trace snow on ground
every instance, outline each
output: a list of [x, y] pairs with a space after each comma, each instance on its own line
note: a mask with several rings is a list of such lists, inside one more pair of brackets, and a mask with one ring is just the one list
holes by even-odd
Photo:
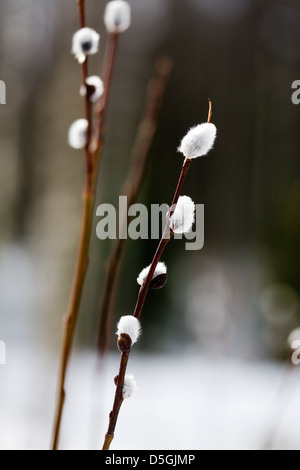
[[[299, 369], [296, 367], [287, 372], [283, 364], [210, 359], [199, 356], [194, 350], [181, 357], [169, 355], [146, 355], [134, 350], [130, 358], [128, 372], [134, 374], [138, 387], [135, 396], [125, 401], [122, 406], [114, 440], [111, 448], [116, 450], [127, 449], [183, 449], [264, 449], [270, 438], [274, 449], [300, 449], [298, 434], [300, 419], [300, 404], [298, 400], [300, 385]], [[45, 449], [49, 448], [56, 383], [56, 359], [14, 349], [7, 358], [7, 365], [0, 367], [0, 449]], [[112, 405], [114, 388], [113, 377], [117, 374], [119, 357], [116, 353], [110, 356], [101, 374], [96, 374], [95, 355], [89, 352], [77, 353], [73, 357], [68, 376], [66, 404], [60, 444], [62, 449], [100, 449], [107, 424], [107, 417]]]
[[[300, 404], [298, 398], [300, 390], [300, 367], [287, 370], [286, 365], [274, 362], [248, 361], [240, 358], [230, 359], [221, 355], [205, 356], [199, 349], [182, 345], [183, 354], [179, 356], [169, 351], [162, 355], [145, 353], [134, 347], [130, 358], [128, 372], [134, 374], [138, 387], [136, 395], [123, 403], [120, 414], [112, 449], [175, 449], [264, 449], [270, 445], [277, 449], [300, 449], [298, 434], [300, 419]], [[44, 273], [36, 259], [25, 247], [19, 246], [0, 250], [0, 339], [6, 343], [6, 365], [0, 365], [0, 449], [49, 449], [56, 389], [59, 348], [53, 354], [52, 331], [44, 308], [55, 291], [49, 284], [49, 278], [58, 279]], [[61, 449], [101, 449], [113, 400], [114, 388], [113, 377], [118, 373], [119, 357], [117, 352], [109, 356], [101, 373], [97, 373], [95, 352], [75, 350], [72, 355], [66, 386], [67, 397], [60, 442]], [[201, 323], [201, 331], [206, 324]]]

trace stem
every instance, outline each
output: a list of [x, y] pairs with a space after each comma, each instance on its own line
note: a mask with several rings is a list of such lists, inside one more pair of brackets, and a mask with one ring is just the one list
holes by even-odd
[[77, 0], [78, 9], [79, 15], [80, 28], [84, 28], [86, 26], [85, 13], [85, 0]]
[[127, 352], [123, 352], [121, 353], [119, 373], [117, 377], [117, 382], [114, 402], [113, 406], [113, 410], [110, 416], [109, 424], [107, 434], [106, 432], [104, 444], [102, 450], [108, 450], [112, 441], [114, 436], [114, 432], [119, 412], [121, 406], [123, 402], [123, 387], [127, 365], [129, 357], [129, 351]]
[[87, 178], [86, 188], [84, 196], [84, 206], [82, 224], [82, 230], [79, 249], [76, 269], [73, 284], [68, 311], [64, 319], [63, 328], [63, 338], [60, 363], [60, 368], [58, 386], [58, 392], [52, 442], [52, 450], [56, 450], [58, 445], [58, 441], [65, 395], [64, 387], [68, 362], [80, 303], [85, 277], [88, 265], [88, 253], [91, 230], [92, 226], [94, 197], [94, 190], [89, 184]]
[[94, 156], [94, 160], [97, 159], [97, 154], [103, 145], [104, 121], [106, 108], [110, 90], [112, 82], [112, 78], [113, 68], [115, 61], [118, 42], [119, 34], [115, 33], [109, 33], [107, 43], [102, 76], [103, 83], [104, 87], [104, 91], [102, 96], [100, 99], [98, 104], [95, 109], [95, 127], [94, 132], [91, 138], [90, 146], [89, 147], [90, 151]]
[[209, 123], [211, 122], [212, 114], [212, 103], [211, 99], [208, 99], [209, 103], [209, 107], [208, 116], [207, 122]]
[[[92, 160], [89, 150], [89, 144], [91, 133], [92, 122], [91, 109], [91, 105], [87, 92], [84, 99], [85, 118], [88, 120], [88, 129], [87, 144], [85, 148], [86, 172], [86, 179], [83, 199], [84, 199], [81, 234], [77, 259], [77, 263], [70, 297], [68, 310], [63, 323], [63, 336], [60, 360], [59, 376], [58, 381], [58, 390], [53, 431], [52, 440], [52, 450], [56, 450], [58, 446], [58, 442], [62, 416], [65, 399], [65, 379], [76, 322], [86, 273], [88, 265], [88, 252], [92, 226], [94, 195], [95, 189]], [[80, 24], [81, 28], [85, 27], [85, 0], [77, 0]], [[84, 87], [88, 76], [88, 63], [87, 58], [82, 65], [82, 78]]]
[[[86, 93], [84, 97], [84, 105], [85, 117], [88, 122], [88, 133], [87, 144], [85, 150], [86, 156], [88, 161], [88, 147], [90, 139], [92, 118], [91, 113], [92, 108], [88, 93]], [[80, 28], [84, 28], [86, 26], [85, 13], [85, 0], [77, 0]], [[82, 73], [82, 84], [85, 88], [86, 84], [86, 80], [88, 77], [88, 57], [87, 55], [81, 67]]]
[[[84, 104], [85, 118], [88, 122], [87, 135], [87, 142], [84, 151], [85, 151], [86, 169], [86, 173], [91, 179], [94, 170], [93, 165], [93, 159], [92, 154], [89, 149], [90, 139], [91, 141], [92, 127], [92, 104], [90, 100], [90, 96], [87, 89], [84, 98]], [[88, 56], [85, 61], [82, 65], [82, 76], [83, 86], [86, 86], [86, 81], [88, 77]]]
[[[163, 97], [172, 67], [172, 63], [170, 58], [162, 57], [156, 61], [154, 73], [149, 83], [145, 101], [143, 115], [139, 125], [132, 151], [130, 167], [128, 175], [121, 191], [121, 194], [127, 196], [127, 203], [129, 207], [135, 202], [142, 186], [146, 170], [147, 161], [155, 133], [163, 101]], [[114, 315], [114, 308], [117, 289], [123, 258], [127, 241], [125, 238], [117, 238], [114, 243], [107, 265], [103, 293], [103, 297], [100, 309], [100, 318], [98, 334], [98, 351], [100, 355], [104, 354], [108, 347], [108, 334], [111, 329], [112, 319]], [[124, 214], [119, 227], [121, 234], [127, 226], [127, 214]]]
[[[144, 303], [148, 293], [150, 284], [157, 265], [173, 233], [170, 229], [169, 225], [170, 219], [175, 210], [186, 176], [192, 161], [191, 159], [185, 158], [181, 171], [173, 199], [167, 218], [164, 231], [153, 259], [147, 276], [143, 284], [140, 289], [137, 300], [133, 316], [139, 319], [141, 314]], [[118, 380], [113, 407], [109, 417], [109, 425], [102, 450], [108, 450], [114, 436], [114, 432], [118, 417], [118, 416], [123, 399], [120, 395], [120, 389], [122, 390], [124, 383], [124, 379], [130, 352], [129, 350], [127, 358], [125, 362], [121, 353], [120, 367], [120, 371], [122, 371], [122, 376], [120, 373]], [[208, 122], [210, 122], [212, 114], [212, 104], [210, 99], [209, 102]]]
[[[60, 364], [57, 395], [52, 440], [52, 451], [57, 449], [62, 416], [65, 399], [65, 382], [67, 369], [81, 298], [88, 265], [88, 256], [92, 227], [94, 204], [98, 169], [101, 152], [103, 148], [104, 132], [104, 119], [107, 106], [112, 76], [113, 66], [115, 61], [117, 41], [117, 35], [111, 35], [107, 50], [104, 63], [104, 83], [105, 91], [102, 97], [101, 103], [101, 108], [96, 108], [96, 128], [94, 142], [94, 148], [93, 152], [91, 146], [92, 136], [92, 106], [89, 99], [88, 92], [85, 96], [84, 101], [85, 116], [88, 122], [88, 135], [87, 144], [85, 148], [86, 170], [86, 174], [84, 196], [84, 203], [82, 221], [81, 235], [75, 273], [70, 297], [69, 306], [63, 325], [63, 336], [60, 360]], [[80, 28], [85, 27], [85, 0], [77, 0], [80, 22]], [[88, 75], [88, 64], [87, 57], [85, 61], [82, 65], [82, 76], [84, 86]]]
[[[143, 284], [140, 289], [137, 300], [133, 316], [139, 319], [140, 317], [143, 305], [149, 290], [149, 286], [157, 265], [170, 239], [170, 233], [169, 222], [171, 217], [175, 210], [184, 181], [192, 161], [186, 158], [183, 164], [178, 182], [170, 209], [162, 236], [152, 262], [147, 276]], [[108, 450], [114, 436], [114, 432], [118, 417], [119, 412], [123, 401], [122, 394], [122, 390], [130, 351], [128, 351], [126, 361], [121, 353], [120, 370], [114, 399], [113, 408], [110, 414], [108, 430], [107, 432], [102, 450]]]
[[170, 235], [169, 222], [171, 217], [175, 210], [185, 178], [190, 167], [191, 163], [191, 159], [186, 158], [184, 161], [178, 182], [170, 210], [168, 214], [164, 231], [153, 259], [146, 279], [141, 287], [138, 295], [138, 299], [136, 305], [133, 315], [139, 320], [144, 302], [148, 293], [150, 283], [158, 263], [160, 260], [164, 250], [168, 243], [170, 239]]

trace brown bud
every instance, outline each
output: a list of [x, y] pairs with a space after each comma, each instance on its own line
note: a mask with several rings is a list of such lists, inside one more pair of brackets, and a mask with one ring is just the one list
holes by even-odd
[[164, 273], [156, 276], [152, 279], [150, 283], [149, 288], [154, 289], [159, 289], [163, 287], [166, 284], [167, 280], [167, 275], [168, 274]]
[[89, 100], [94, 93], [95, 93], [96, 89], [94, 85], [85, 84], [86, 88], [86, 93]]
[[119, 375], [118, 377], [118, 375], [114, 377], [114, 383], [117, 387], [118, 379]]
[[118, 349], [123, 353], [129, 352], [132, 344], [132, 341], [129, 335], [124, 333], [121, 333], [119, 336], [117, 341]]

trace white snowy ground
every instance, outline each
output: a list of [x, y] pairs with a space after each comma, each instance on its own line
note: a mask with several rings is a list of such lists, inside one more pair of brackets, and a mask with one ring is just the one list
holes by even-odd
[[[295, 367], [291, 373], [286, 374], [284, 365], [273, 362], [251, 362], [240, 359], [227, 359], [222, 356], [205, 356], [197, 349], [184, 347], [185, 354], [176, 358], [170, 351], [162, 355], [145, 355], [134, 347], [127, 371], [135, 376], [138, 388], [135, 396], [125, 401], [121, 410], [112, 449], [264, 449], [270, 439], [275, 449], [300, 449], [299, 429], [300, 421], [300, 366]], [[40, 257], [33, 256], [27, 247], [13, 246], [0, 249], [0, 340], [5, 341], [7, 348], [7, 365], [0, 365], [0, 449], [49, 449], [53, 417], [60, 341], [57, 337], [57, 346], [53, 345], [53, 338], [57, 332], [57, 320], [51, 323], [53, 304], [58, 302], [57, 286], [63, 279], [57, 275], [57, 263], [41, 262]], [[95, 352], [77, 352], [72, 354], [66, 389], [67, 395], [60, 445], [64, 449], [100, 449], [112, 405], [114, 389], [113, 377], [117, 374], [120, 356], [116, 353], [110, 356], [101, 375], [96, 375], [96, 363]], [[197, 291], [202, 284], [213, 299], [222, 298], [222, 289], [210, 291], [203, 280], [195, 286]], [[55, 357], [48, 353], [57, 348]], [[206, 324], [202, 322], [199, 327], [202, 331]], [[209, 309], [209, 318], [213, 311]], [[49, 311], [44, 309], [49, 305]], [[213, 279], [219, 278], [214, 274]]]
[[[183, 449], [263, 449], [270, 435], [275, 449], [300, 449], [299, 433], [300, 413], [300, 370], [296, 366], [291, 373], [284, 376], [284, 366], [271, 363], [252, 363], [201, 358], [194, 350], [182, 357], [131, 354], [128, 372], [135, 375], [138, 386], [136, 395], [123, 403], [112, 449]], [[7, 365], [0, 367], [0, 449], [47, 449], [49, 445], [56, 383], [56, 364], [48, 357], [25, 354], [14, 349], [8, 358]], [[74, 355], [68, 377], [67, 396], [60, 446], [64, 449], [96, 449], [101, 446], [107, 423], [107, 417], [112, 405], [114, 387], [112, 380], [118, 369], [118, 355], [111, 355], [99, 382], [95, 377], [95, 355], [87, 352]], [[285, 385], [278, 395], [284, 377]]]

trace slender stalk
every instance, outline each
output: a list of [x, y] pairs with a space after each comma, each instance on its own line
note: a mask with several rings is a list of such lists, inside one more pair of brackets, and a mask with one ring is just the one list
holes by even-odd
[[95, 122], [94, 131], [91, 140], [89, 148], [94, 157], [94, 163], [96, 161], [102, 146], [103, 146], [104, 124], [105, 113], [107, 106], [108, 99], [112, 82], [112, 76], [116, 55], [117, 48], [118, 44], [119, 34], [115, 33], [109, 33], [107, 41], [106, 50], [102, 75], [102, 78], [104, 86], [104, 91], [95, 110]]
[[[90, 95], [87, 89], [84, 99], [84, 105], [85, 117], [88, 123], [87, 134], [87, 143], [84, 150], [85, 151], [86, 169], [86, 173], [91, 180], [94, 171], [93, 164], [93, 159], [92, 154], [89, 149], [90, 139], [91, 141], [92, 127], [92, 104], [90, 100]], [[85, 86], [88, 75], [88, 57], [82, 65], [82, 76], [83, 86]], [[88, 181], [87, 184], [91, 185], [91, 181]]]
[[[171, 217], [175, 210], [186, 176], [191, 164], [192, 159], [185, 158], [181, 171], [173, 199], [166, 221], [164, 231], [150, 266], [148, 274], [143, 284], [140, 288], [133, 316], [139, 319], [141, 314], [144, 303], [148, 293], [150, 284], [157, 265], [173, 233], [169, 226]], [[109, 450], [113, 437], [121, 405], [123, 401], [122, 394], [124, 379], [130, 352], [130, 348], [125, 361], [123, 357], [123, 353], [121, 353], [120, 368], [115, 395], [112, 411], [109, 416], [109, 424], [107, 433], [106, 433], [102, 450]], [[212, 112], [212, 104], [210, 99], [209, 102], [209, 109], [207, 122], [211, 122]]]
[[[191, 160], [186, 158], [184, 161], [176, 189], [162, 236], [155, 254], [150, 267], [149, 272], [143, 284], [140, 289], [137, 300], [133, 316], [139, 319], [140, 317], [143, 305], [149, 290], [149, 286], [157, 265], [172, 235], [172, 230], [170, 234], [169, 224], [170, 218], [174, 212], [178, 201], [183, 184], [189, 168], [191, 164]], [[106, 434], [102, 450], [108, 450], [112, 441], [117, 420], [121, 405], [123, 401], [122, 396], [122, 392], [129, 355], [129, 351], [125, 361], [123, 357], [122, 358], [123, 352], [121, 355], [120, 369], [114, 401], [113, 408], [110, 414], [108, 430]]]
[[78, 10], [79, 14], [79, 18], [80, 28], [84, 28], [86, 24], [85, 13], [85, 0], [77, 0]]
[[[85, 94], [84, 103], [85, 116], [88, 122], [88, 135], [87, 144], [85, 148], [86, 172], [83, 199], [83, 209], [82, 224], [77, 261], [68, 309], [63, 324], [63, 334], [58, 382], [58, 386], [51, 446], [52, 450], [56, 450], [58, 446], [58, 442], [64, 404], [66, 395], [65, 392], [65, 383], [66, 375], [74, 333], [88, 265], [88, 257], [92, 226], [95, 195], [96, 189], [98, 168], [104, 141], [104, 121], [112, 78], [112, 73], [116, 55], [117, 35], [110, 35], [105, 56], [103, 80], [105, 91], [99, 104], [95, 111], [95, 121], [94, 134], [92, 131], [92, 107], [90, 102], [88, 93]], [[85, 27], [85, 0], [77, 0], [80, 22], [80, 28]], [[88, 75], [88, 63], [87, 58], [82, 66], [82, 77], [84, 86]]]
[[207, 122], [209, 123], [211, 122], [212, 114], [212, 103], [211, 99], [208, 99], [209, 103], [209, 107], [208, 114]]
[[[125, 376], [128, 361], [129, 357], [129, 351], [125, 352], [121, 352], [119, 373], [115, 380], [116, 380], [116, 389], [113, 407], [114, 412], [110, 415], [109, 425], [107, 433], [105, 437], [106, 446], [111, 443], [113, 437], [117, 419], [119, 411], [123, 402], [122, 392]], [[109, 447], [104, 449], [102, 450], [108, 450]]]
[[148, 293], [150, 283], [158, 263], [160, 260], [164, 250], [166, 247], [170, 239], [170, 235], [172, 236], [172, 232], [170, 233], [169, 222], [171, 217], [175, 210], [181, 191], [186, 176], [191, 164], [191, 160], [186, 158], [184, 161], [181, 171], [177, 186], [166, 222], [165, 228], [157, 249], [151, 264], [148, 275], [140, 289], [135, 309], [133, 315], [139, 320], [144, 302]]
[[[93, 171], [92, 164], [91, 154], [89, 151], [89, 146], [91, 137], [92, 125], [92, 105], [88, 91], [87, 91], [84, 97], [84, 106], [85, 118], [88, 122], [87, 137], [87, 143], [85, 147], [86, 167], [86, 173], [91, 175]], [[85, 15], [85, 0], [77, 0], [80, 28], [84, 28], [86, 24]], [[86, 80], [88, 77], [88, 57], [87, 57], [81, 67], [82, 73], [82, 85], [86, 87]]]
[[[94, 184], [95, 180], [93, 173], [93, 168], [91, 154], [89, 151], [89, 145], [92, 123], [91, 106], [88, 94], [86, 94], [84, 100], [85, 117], [88, 122], [88, 133], [87, 144], [85, 148], [86, 172], [85, 186], [83, 198], [84, 205], [83, 210], [81, 234], [74, 278], [67, 313], [64, 319], [63, 326], [63, 335], [58, 382], [58, 388], [53, 431], [52, 440], [52, 450], [57, 450], [63, 409], [65, 398], [65, 391], [64, 387], [68, 362], [81, 298], [86, 273], [88, 265], [88, 250], [92, 224]], [[80, 23], [81, 28], [85, 27], [85, 0], [77, 0]], [[88, 60], [87, 57], [85, 61], [82, 65], [82, 80], [84, 86], [88, 75]]]
[[[147, 161], [157, 126], [158, 120], [162, 105], [163, 97], [172, 67], [172, 63], [170, 58], [162, 57], [156, 61], [153, 75], [148, 85], [148, 90], [146, 95], [143, 114], [138, 129], [132, 151], [129, 173], [121, 191], [121, 194], [127, 197], [127, 203], [129, 207], [135, 202], [142, 186], [146, 170]], [[103, 296], [100, 308], [100, 318], [98, 336], [98, 351], [101, 356], [107, 351], [108, 345], [108, 334], [111, 330], [112, 319], [114, 315], [114, 308], [120, 272], [126, 245], [128, 239], [122, 238], [117, 238], [114, 243], [108, 261], [106, 269], [106, 275], [104, 283]], [[127, 225], [127, 214], [124, 214], [119, 226], [121, 234]]]
[[58, 383], [58, 391], [52, 441], [52, 450], [56, 450], [58, 445], [58, 441], [62, 415], [63, 407], [65, 400], [65, 391], [64, 387], [71, 346], [73, 338], [82, 292], [86, 273], [88, 265], [88, 253], [90, 236], [92, 224], [94, 199], [93, 194], [93, 189], [89, 186], [87, 178], [86, 188], [84, 196], [84, 204], [82, 224], [82, 230], [76, 269], [73, 284], [68, 311], [64, 319], [63, 326], [63, 339], [61, 352], [60, 367]]

